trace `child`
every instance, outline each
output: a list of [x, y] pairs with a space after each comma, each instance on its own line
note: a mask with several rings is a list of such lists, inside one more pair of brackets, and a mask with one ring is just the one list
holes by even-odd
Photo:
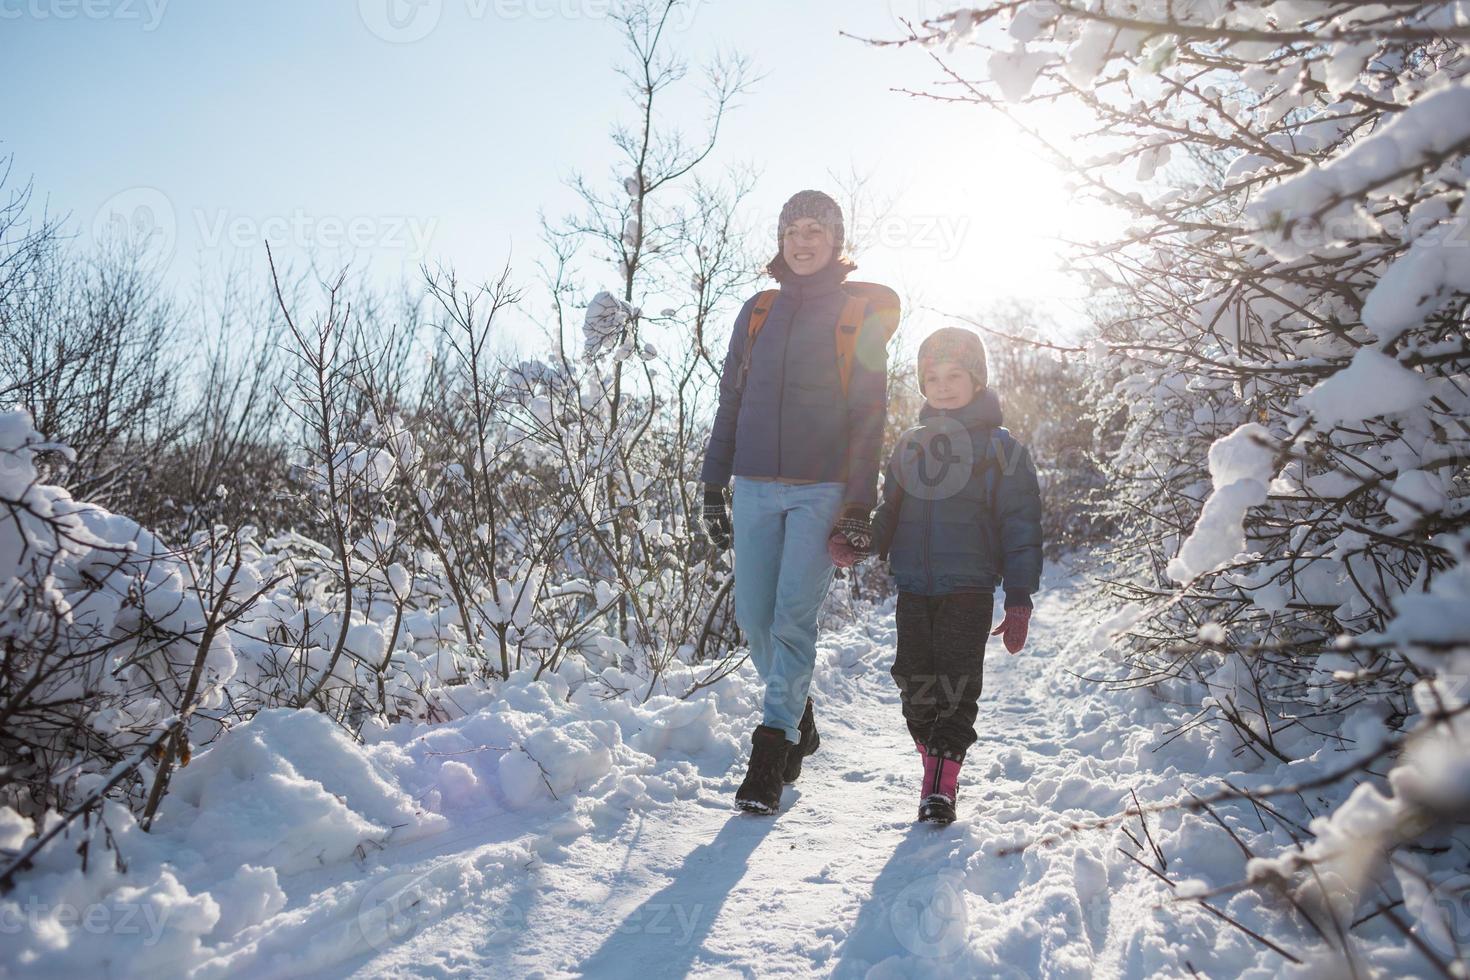
[[[884, 476], [882, 499], [871, 526], [878, 551], [886, 555], [899, 589], [897, 604], [897, 652], [891, 672], [901, 692], [903, 714], [924, 765], [919, 820], [944, 824], [954, 821], [958, 776], [966, 751], [977, 739], [974, 727], [981, 690], [984, 644], [988, 635], [1001, 635], [1011, 655], [1022, 649], [1042, 565], [1041, 505], [1036, 475], [1029, 452], [1004, 429], [998, 395], [987, 386], [986, 353], [977, 333], [952, 326], [935, 331], [920, 346], [917, 365], [920, 390], [926, 399], [917, 425], [900, 436]], [[862, 556], [834, 536], [828, 544], [834, 563], [846, 566]], [[990, 634], [995, 585], [1004, 582], [1005, 618]]]

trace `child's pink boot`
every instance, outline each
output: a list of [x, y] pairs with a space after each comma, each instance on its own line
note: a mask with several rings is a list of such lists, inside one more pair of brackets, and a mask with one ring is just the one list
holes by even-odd
[[955, 803], [957, 796], [958, 777], [963, 761], [963, 753], [927, 749], [924, 754], [925, 771], [919, 811], [919, 821], [947, 825], [956, 819]]
[[921, 784], [921, 802], [929, 794], [931, 786], [935, 784], [937, 776], [939, 756], [930, 752], [924, 744], [916, 740], [915, 746], [920, 755], [923, 765], [923, 776]]

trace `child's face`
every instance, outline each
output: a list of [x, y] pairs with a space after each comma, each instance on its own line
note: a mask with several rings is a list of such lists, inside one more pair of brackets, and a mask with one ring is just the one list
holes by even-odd
[[957, 409], [969, 403], [975, 394], [974, 380], [969, 371], [952, 361], [938, 361], [928, 366], [922, 379], [927, 402], [936, 409]]

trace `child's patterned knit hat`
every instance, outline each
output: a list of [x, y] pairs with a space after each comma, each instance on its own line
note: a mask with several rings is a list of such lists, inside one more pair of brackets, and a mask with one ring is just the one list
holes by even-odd
[[782, 253], [785, 230], [802, 218], [810, 218], [832, 231], [834, 255], [842, 256], [845, 234], [842, 210], [836, 201], [824, 192], [809, 189], [797, 192], [784, 205], [779, 215], [777, 233], [777, 255]]
[[980, 337], [971, 330], [958, 327], [943, 327], [930, 334], [920, 345], [917, 358], [918, 380], [921, 394], [924, 394], [923, 380], [926, 370], [935, 363], [943, 361], [952, 361], [969, 371], [974, 379], [977, 390], [985, 389], [988, 382], [987, 360], [984, 346]]

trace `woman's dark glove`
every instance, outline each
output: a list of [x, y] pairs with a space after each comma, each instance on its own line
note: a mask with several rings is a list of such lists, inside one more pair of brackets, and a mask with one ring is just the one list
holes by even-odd
[[725, 487], [705, 484], [702, 519], [706, 538], [716, 549], [723, 550], [730, 548], [732, 543], [732, 526]]
[[857, 505], [849, 505], [832, 530], [834, 535], [841, 535], [852, 549], [854, 562], [861, 561], [870, 555], [872, 544], [872, 530], [868, 509]]

